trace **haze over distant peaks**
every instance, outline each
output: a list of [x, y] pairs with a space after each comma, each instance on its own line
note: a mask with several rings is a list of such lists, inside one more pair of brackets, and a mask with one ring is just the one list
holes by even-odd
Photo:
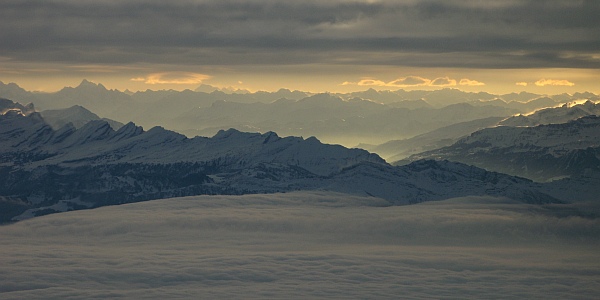
[[0, 201], [4, 208], [3, 220], [17, 220], [54, 212], [153, 199], [202, 194], [237, 194], [282, 192], [300, 190], [326, 190], [381, 198], [393, 205], [435, 200], [468, 195], [492, 195], [529, 203], [548, 203], [565, 201], [545, 192], [546, 187], [527, 180], [451, 162], [420, 161], [403, 167], [393, 167], [376, 155], [360, 149], [350, 149], [337, 145], [325, 145], [315, 138], [281, 137], [273, 132], [261, 133], [245, 133], [232, 129], [219, 131], [213, 138], [197, 137], [191, 139], [158, 126], [146, 131], [131, 122], [114, 131], [106, 121], [92, 120], [78, 129], [70, 123], [55, 131], [38, 112], [26, 116], [19, 114], [0, 114], [0, 172], [1, 180], [0, 193], [13, 197]]

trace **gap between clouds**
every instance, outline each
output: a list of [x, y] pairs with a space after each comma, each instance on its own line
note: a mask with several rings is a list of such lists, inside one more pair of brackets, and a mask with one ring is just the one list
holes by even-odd
[[145, 77], [139, 77], [129, 79], [136, 82], [142, 82], [153, 85], [156, 84], [179, 84], [186, 85], [199, 84], [208, 79], [212, 78], [211, 76], [203, 74], [190, 72], [163, 72], [161, 73], [155, 73], [149, 74]]
[[398, 87], [400, 88], [405, 87], [428, 86], [444, 87], [460, 85], [465, 86], [483, 86], [485, 83], [475, 80], [463, 78], [458, 81], [447, 76], [445, 77], [439, 77], [434, 79], [430, 79], [418, 76], [408, 76], [404, 77], [401, 77], [392, 81], [387, 82], [372, 78], [364, 78], [357, 82], [344, 81], [341, 85], [375, 86], [394, 87]]

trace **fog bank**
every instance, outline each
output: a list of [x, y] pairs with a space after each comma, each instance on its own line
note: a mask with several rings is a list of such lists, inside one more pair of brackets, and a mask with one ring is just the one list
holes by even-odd
[[151, 298], [345, 298], [498, 298], [593, 299], [600, 291], [600, 262], [597, 250], [600, 234], [600, 221], [591, 214], [582, 218], [577, 212], [581, 207], [544, 207], [519, 204], [496, 198], [464, 198], [409, 206], [391, 207], [379, 199], [356, 197], [332, 193], [301, 192], [285, 194], [232, 196], [202, 196], [161, 200], [51, 215], [0, 227], [3, 245], [0, 249], [0, 297], [4, 299]]

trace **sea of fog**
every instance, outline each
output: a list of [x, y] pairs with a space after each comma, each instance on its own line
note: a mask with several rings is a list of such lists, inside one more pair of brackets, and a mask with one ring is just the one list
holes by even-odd
[[600, 293], [600, 218], [585, 207], [571, 206], [532, 206], [494, 198], [465, 198], [398, 207], [388, 206], [384, 200], [321, 192], [300, 192], [283, 194], [232, 196], [201, 196], [161, 200], [44, 216], [0, 227], [0, 299], [87, 299], [110, 298], [151, 299], [321, 299], [325, 298], [352, 299], [596, 299]]

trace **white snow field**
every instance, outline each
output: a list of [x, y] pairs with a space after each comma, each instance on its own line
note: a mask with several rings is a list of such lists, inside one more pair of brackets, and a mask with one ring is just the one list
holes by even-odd
[[107, 298], [148, 299], [517, 299], [596, 299], [600, 293], [600, 218], [586, 207], [534, 206], [488, 197], [454, 199], [408, 206], [387, 206], [387, 202], [378, 199], [323, 192], [297, 192], [284, 194], [231, 196], [201, 196], [169, 199], [49, 215], [0, 227], [0, 299], [92, 299]]

